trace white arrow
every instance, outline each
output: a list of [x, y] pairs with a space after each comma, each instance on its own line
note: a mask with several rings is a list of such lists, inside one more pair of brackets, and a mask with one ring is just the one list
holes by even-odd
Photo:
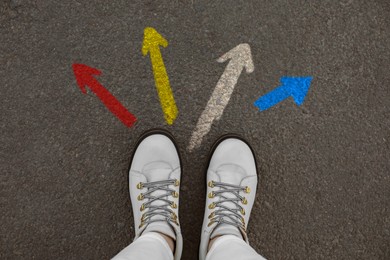
[[192, 134], [187, 150], [191, 151], [195, 148], [199, 147], [203, 138], [210, 130], [214, 120], [219, 120], [222, 115], [225, 108], [229, 101], [238, 79], [244, 68], [248, 74], [254, 71], [254, 67], [250, 47], [248, 44], [244, 43], [236, 46], [217, 60], [220, 64], [230, 59], [230, 60], [224, 72], [220, 78], [208, 102], [197, 123], [196, 128]]

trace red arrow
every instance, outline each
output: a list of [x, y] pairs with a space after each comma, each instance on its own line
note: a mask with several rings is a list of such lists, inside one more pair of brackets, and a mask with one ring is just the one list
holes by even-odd
[[137, 119], [134, 115], [129, 112], [118, 100], [93, 77], [94, 75], [101, 76], [101, 71], [83, 64], [73, 64], [72, 66], [77, 83], [83, 93], [85, 94], [87, 93], [86, 88], [87, 86], [92, 90], [108, 109], [122, 121], [127, 127], [131, 127]]

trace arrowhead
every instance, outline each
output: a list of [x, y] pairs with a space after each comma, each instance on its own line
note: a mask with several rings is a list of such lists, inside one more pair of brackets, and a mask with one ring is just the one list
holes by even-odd
[[166, 47], [168, 46], [168, 43], [166, 39], [157, 32], [154, 28], [150, 27], [146, 27], [144, 30], [144, 37], [142, 49], [142, 53], [144, 56], [148, 54], [147, 53], [151, 51], [151, 49], [156, 48], [161, 45], [161, 46]]
[[86, 86], [90, 86], [96, 79], [92, 76], [95, 75], [101, 75], [101, 71], [83, 64], [73, 64], [72, 66], [75, 77], [78, 85], [83, 93], [86, 93]]
[[217, 61], [221, 63], [226, 61], [230, 59], [232, 62], [236, 62], [236, 64], [240, 65], [245, 68], [246, 72], [251, 74], [254, 70], [254, 66], [252, 58], [251, 51], [249, 44], [245, 43], [243, 43], [238, 45], [232, 49], [217, 60]]
[[306, 96], [310, 87], [311, 81], [312, 81], [312, 77], [308, 76], [310, 77], [282, 77], [281, 80], [283, 86], [288, 90], [290, 94], [293, 98], [295, 102], [298, 106], [302, 104], [303, 103]]

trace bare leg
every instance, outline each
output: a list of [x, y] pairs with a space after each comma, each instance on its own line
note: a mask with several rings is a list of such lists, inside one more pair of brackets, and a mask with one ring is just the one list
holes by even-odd
[[218, 239], [220, 236], [221, 235], [217, 236], [212, 239], [210, 239], [208, 247], [208, 252], [217, 238]]
[[157, 233], [163, 237], [167, 242], [169, 246], [172, 251], [173, 252], [174, 252], [175, 244], [174, 239], [164, 234], [157, 232], [155, 233]]

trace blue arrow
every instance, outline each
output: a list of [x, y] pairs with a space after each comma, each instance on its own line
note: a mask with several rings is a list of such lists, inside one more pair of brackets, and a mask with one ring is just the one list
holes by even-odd
[[280, 81], [283, 84], [272, 91], [259, 98], [259, 99], [253, 104], [261, 110], [259, 111], [264, 111], [275, 105], [280, 102], [290, 97], [290, 96], [294, 99], [295, 103], [299, 106], [303, 103], [311, 84], [312, 78], [311, 76], [307, 77], [281, 77]]

